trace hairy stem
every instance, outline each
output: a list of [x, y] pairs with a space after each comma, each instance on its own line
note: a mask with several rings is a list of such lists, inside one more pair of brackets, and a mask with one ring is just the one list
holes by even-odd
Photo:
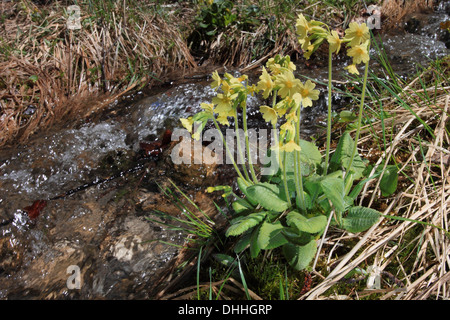
[[326, 151], [325, 158], [324, 175], [326, 175], [328, 170], [330, 152], [331, 136], [331, 126], [332, 104], [332, 53], [331, 46], [329, 50], [328, 72], [328, 109], [327, 126], [327, 130]]

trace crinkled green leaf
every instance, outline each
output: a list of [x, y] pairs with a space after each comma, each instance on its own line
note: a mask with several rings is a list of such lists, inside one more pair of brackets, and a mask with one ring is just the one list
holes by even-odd
[[273, 223], [266, 221], [261, 225], [257, 239], [258, 245], [261, 249], [266, 250], [273, 249], [281, 246], [288, 242], [284, 236], [282, 232], [284, 228], [280, 221]]
[[300, 139], [299, 144], [301, 148], [300, 155], [300, 161], [305, 162], [312, 164], [320, 164], [322, 160], [322, 156], [318, 148], [314, 143], [304, 140]]
[[309, 219], [296, 211], [292, 211], [287, 214], [286, 219], [288, 226], [295, 226], [298, 230], [309, 233], [317, 233], [323, 231], [327, 224], [327, 220], [326, 216], [322, 215], [317, 216], [309, 218]]
[[312, 261], [317, 251], [317, 245], [316, 240], [312, 240], [303, 246], [296, 245], [291, 243], [286, 243], [283, 247], [283, 252], [290, 265], [297, 270], [302, 270], [308, 267]]
[[274, 185], [265, 184], [259, 183], [246, 188], [247, 193], [250, 198], [256, 201], [264, 208], [271, 211], [280, 212], [286, 210], [289, 206], [287, 202], [281, 199], [280, 195], [274, 192], [275, 188], [279, 188]]
[[238, 214], [244, 212], [244, 211], [253, 209], [253, 207], [249, 202], [244, 199], [239, 198], [239, 199], [233, 202], [232, 205], [233, 210]]
[[267, 214], [267, 212], [258, 212], [250, 214], [248, 216], [242, 217], [234, 220], [231, 225], [226, 232], [226, 236], [236, 236], [241, 234], [257, 225], [264, 219]]
[[[339, 170], [343, 168], [347, 169], [350, 163], [351, 158], [353, 150], [354, 144], [355, 143], [348, 132], [345, 132], [340, 139], [337, 146], [335, 151], [332, 156], [330, 162], [330, 167], [331, 171]], [[354, 180], [360, 179], [363, 175], [366, 165], [362, 160], [358, 153], [356, 153], [354, 158], [350, 169], [354, 174]]]
[[236, 243], [233, 250], [234, 250], [235, 253], [239, 253], [246, 249], [250, 244], [251, 237], [251, 233], [250, 232], [243, 235], [239, 239]]
[[356, 233], [364, 231], [370, 228], [374, 224], [379, 220], [380, 214], [378, 211], [371, 208], [357, 206], [349, 209], [347, 216], [343, 220], [343, 225], [344, 229], [352, 233]]
[[386, 197], [391, 195], [395, 192], [397, 188], [398, 178], [398, 170], [396, 166], [387, 166], [384, 172], [380, 182], [380, 191], [381, 189], [382, 196]]
[[260, 224], [252, 231], [250, 241], [250, 255], [252, 258], [256, 258], [261, 250], [257, 240], [258, 239], [259, 231], [261, 224]]
[[322, 179], [320, 183], [323, 191], [326, 196], [332, 203], [337, 211], [341, 212], [345, 211], [345, 201], [344, 203], [345, 192], [344, 179], [332, 176], [328, 176]]
[[247, 197], [246, 200], [252, 204], [250, 205], [256, 206], [258, 203], [259, 202], [253, 199], [248, 195], [247, 190], [248, 186], [249, 186], [245, 180], [239, 177], [237, 179], [237, 183], [239, 188], [243, 194]]

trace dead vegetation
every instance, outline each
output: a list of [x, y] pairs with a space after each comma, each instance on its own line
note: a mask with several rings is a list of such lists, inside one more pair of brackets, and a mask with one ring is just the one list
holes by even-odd
[[383, 0], [381, 8], [381, 12], [383, 19], [383, 25], [386, 29], [386, 30], [398, 28], [402, 28], [406, 18], [413, 13], [417, 13], [431, 11], [433, 10], [435, 0]]
[[84, 118], [93, 112], [98, 112], [127, 92], [140, 86], [157, 82], [159, 77], [169, 70], [191, 68], [196, 64], [175, 24], [170, 24], [170, 12], [163, 17], [163, 13], [156, 11], [151, 3], [141, 3], [138, 9], [123, 16], [122, 2], [117, 2], [113, 8], [108, 8], [107, 16], [102, 16], [101, 7], [94, 9], [87, 6], [81, 6], [83, 26], [78, 30], [68, 30], [67, 25], [67, 14], [64, 7], [57, 3], [49, 7], [36, 5], [30, 1], [16, 1], [1, 3], [3, 16], [0, 57], [0, 147], [11, 142], [24, 142], [36, 130], [47, 128], [54, 123], [66, 119]]
[[[365, 262], [371, 261], [373, 270], [379, 275], [388, 270], [395, 270], [394, 276], [405, 286], [389, 285], [384, 281], [382, 289], [377, 291], [380, 299], [418, 300], [429, 299], [446, 299], [450, 298], [449, 258], [450, 242], [448, 218], [450, 200], [449, 157], [450, 153], [448, 149], [450, 143], [448, 118], [450, 109], [449, 82], [445, 82], [439, 87], [433, 86], [425, 89], [417, 87], [420, 76], [405, 87], [401, 97], [388, 99], [385, 103], [385, 107], [396, 116], [384, 120], [385, 128], [392, 128], [388, 137], [391, 142], [388, 147], [378, 159], [373, 170], [378, 166], [386, 166], [390, 159], [397, 159], [401, 176], [398, 193], [390, 198], [383, 199], [376, 179], [365, 186], [360, 202], [379, 209], [381, 201], [385, 209], [382, 212], [385, 217], [363, 234], [359, 235], [336, 233], [327, 239], [328, 249], [325, 258], [329, 274], [323, 279], [318, 275], [318, 284], [301, 299], [323, 299], [325, 292], [333, 299], [339, 295], [332, 287], [355, 268]], [[366, 127], [366, 134], [360, 139], [359, 144], [363, 150], [374, 139], [373, 132], [383, 132], [382, 123], [378, 122]], [[348, 253], [336, 259], [333, 254], [335, 249], [352, 238], [357, 242]], [[357, 293], [345, 298], [359, 298]], [[428, 104], [422, 97], [429, 97]], [[405, 102], [411, 109], [405, 109]], [[413, 250], [407, 248], [412, 246]]]

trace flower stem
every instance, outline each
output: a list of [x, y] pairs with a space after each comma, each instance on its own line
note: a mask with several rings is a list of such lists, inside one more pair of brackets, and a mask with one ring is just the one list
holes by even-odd
[[354, 144], [349, 164], [345, 175], [347, 176], [350, 172], [354, 158], [356, 154], [357, 149], [357, 145], [359, 138], [361, 126], [363, 109], [364, 105], [365, 96], [367, 81], [369, 65], [369, 61], [367, 61], [365, 65], [364, 77], [363, 84], [361, 99], [360, 104], [358, 117], [357, 126], [355, 137]]
[[243, 101], [243, 125], [245, 137], [246, 151], [247, 153], [250, 170], [253, 181], [256, 183], [258, 182], [254, 169], [252, 161], [252, 156], [250, 152], [249, 139], [248, 135], [247, 118], [247, 110], [246, 101]]
[[[302, 151], [294, 151], [295, 153], [295, 158], [294, 156], [295, 162], [294, 168], [295, 170], [295, 174], [297, 178], [295, 181], [296, 181], [296, 185], [297, 197], [299, 197], [299, 205], [301, 210], [305, 210], [306, 209], [304, 197], [303, 185], [301, 169], [300, 152]], [[296, 134], [295, 138], [297, 145], [300, 145], [300, 134], [301, 112], [301, 105], [299, 105], [297, 112]]]
[[330, 152], [331, 136], [331, 127], [332, 105], [332, 53], [331, 46], [329, 50], [328, 72], [328, 109], [327, 126], [327, 130], [326, 151], [325, 158], [324, 175], [326, 175], [328, 170]]
[[215, 118], [213, 116], [213, 121], [215, 126], [218, 131], [222, 141], [223, 141], [226, 151], [231, 160], [234, 167], [237, 173], [240, 178], [247, 182], [247, 181], [240, 171], [234, 159], [234, 157], [232, 153], [230, 151], [218, 124]]
[[[287, 182], [286, 167], [285, 168], [286, 160], [286, 151], [283, 152], [283, 161], [281, 161], [281, 157], [278, 149], [278, 159], [283, 175], [283, 184], [285, 193], [289, 206], [293, 205], [292, 204], [290, 197], [290, 195]], [[276, 131], [276, 125], [274, 125], [274, 131]]]
[[241, 144], [239, 131], [238, 118], [237, 113], [237, 109], [236, 107], [233, 117], [234, 117], [235, 125], [235, 131], [239, 156], [241, 161], [241, 165], [243, 169], [246, 179], [246, 180], [250, 181], [250, 177], [249, 177], [246, 165], [245, 158], [243, 154]]

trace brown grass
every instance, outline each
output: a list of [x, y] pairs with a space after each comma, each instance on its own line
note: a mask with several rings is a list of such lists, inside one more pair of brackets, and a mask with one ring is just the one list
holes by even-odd
[[402, 28], [405, 18], [412, 14], [432, 10], [434, 5], [433, 0], [384, 0], [381, 7], [381, 12], [383, 20], [383, 29], [388, 30], [394, 28]]
[[[178, 29], [168, 21], [170, 16], [162, 17], [159, 13], [149, 14], [150, 10], [136, 12], [139, 24], [130, 19], [126, 23], [119, 3], [117, 5], [117, 16], [112, 13], [113, 21], [103, 23], [98, 18], [87, 23], [79, 30], [68, 30], [63, 6], [38, 7], [29, 1], [1, 3], [5, 17], [2, 29], [0, 60], [0, 147], [12, 142], [25, 142], [31, 134], [38, 130], [47, 128], [54, 123], [64, 119], [82, 118], [105, 107], [131, 89], [156, 82], [159, 77], [166, 72], [177, 68], [181, 70], [195, 66], [195, 62], [189, 52]], [[94, 14], [89, 12], [87, 8], [81, 7], [82, 20], [85, 21]]]
[[[386, 270], [396, 270], [394, 276], [403, 287], [382, 282], [382, 289], [377, 291], [367, 290], [356, 292], [346, 298], [359, 298], [375, 293], [379, 294], [379, 299], [419, 300], [428, 299], [450, 299], [448, 271], [450, 267], [448, 257], [450, 252], [449, 219], [450, 190], [449, 167], [450, 151], [449, 153], [450, 138], [448, 129], [450, 110], [450, 83], [445, 83], [425, 89], [416, 86], [419, 77], [404, 88], [403, 98], [420, 119], [434, 131], [434, 139], [427, 131], [424, 124], [420, 123], [416, 116], [392, 99], [385, 101], [385, 108], [396, 117], [385, 120], [385, 126], [393, 128], [390, 138], [392, 141], [386, 151], [378, 158], [374, 167], [386, 165], [393, 157], [400, 162], [400, 174], [399, 191], [396, 195], [386, 199], [381, 198], [378, 179], [374, 180], [366, 186], [359, 201], [370, 207], [383, 208], [383, 215], [399, 217], [400, 221], [384, 217], [364, 234], [344, 234], [337, 232], [326, 239], [328, 248], [324, 257], [328, 269], [326, 278], [320, 275], [316, 276], [317, 285], [300, 299], [309, 299], [334, 298], [338, 292], [333, 295], [333, 287], [356, 267], [369, 262], [381, 273], [389, 274]], [[374, 137], [370, 132], [381, 132], [382, 128], [380, 121], [367, 127], [359, 142], [363, 153], [369, 153], [366, 147], [372, 143]], [[345, 255], [336, 258], [333, 254], [335, 249], [352, 239], [356, 242]], [[427, 103], [417, 96], [426, 92], [434, 103]], [[407, 254], [407, 246], [414, 246], [414, 250]]]

